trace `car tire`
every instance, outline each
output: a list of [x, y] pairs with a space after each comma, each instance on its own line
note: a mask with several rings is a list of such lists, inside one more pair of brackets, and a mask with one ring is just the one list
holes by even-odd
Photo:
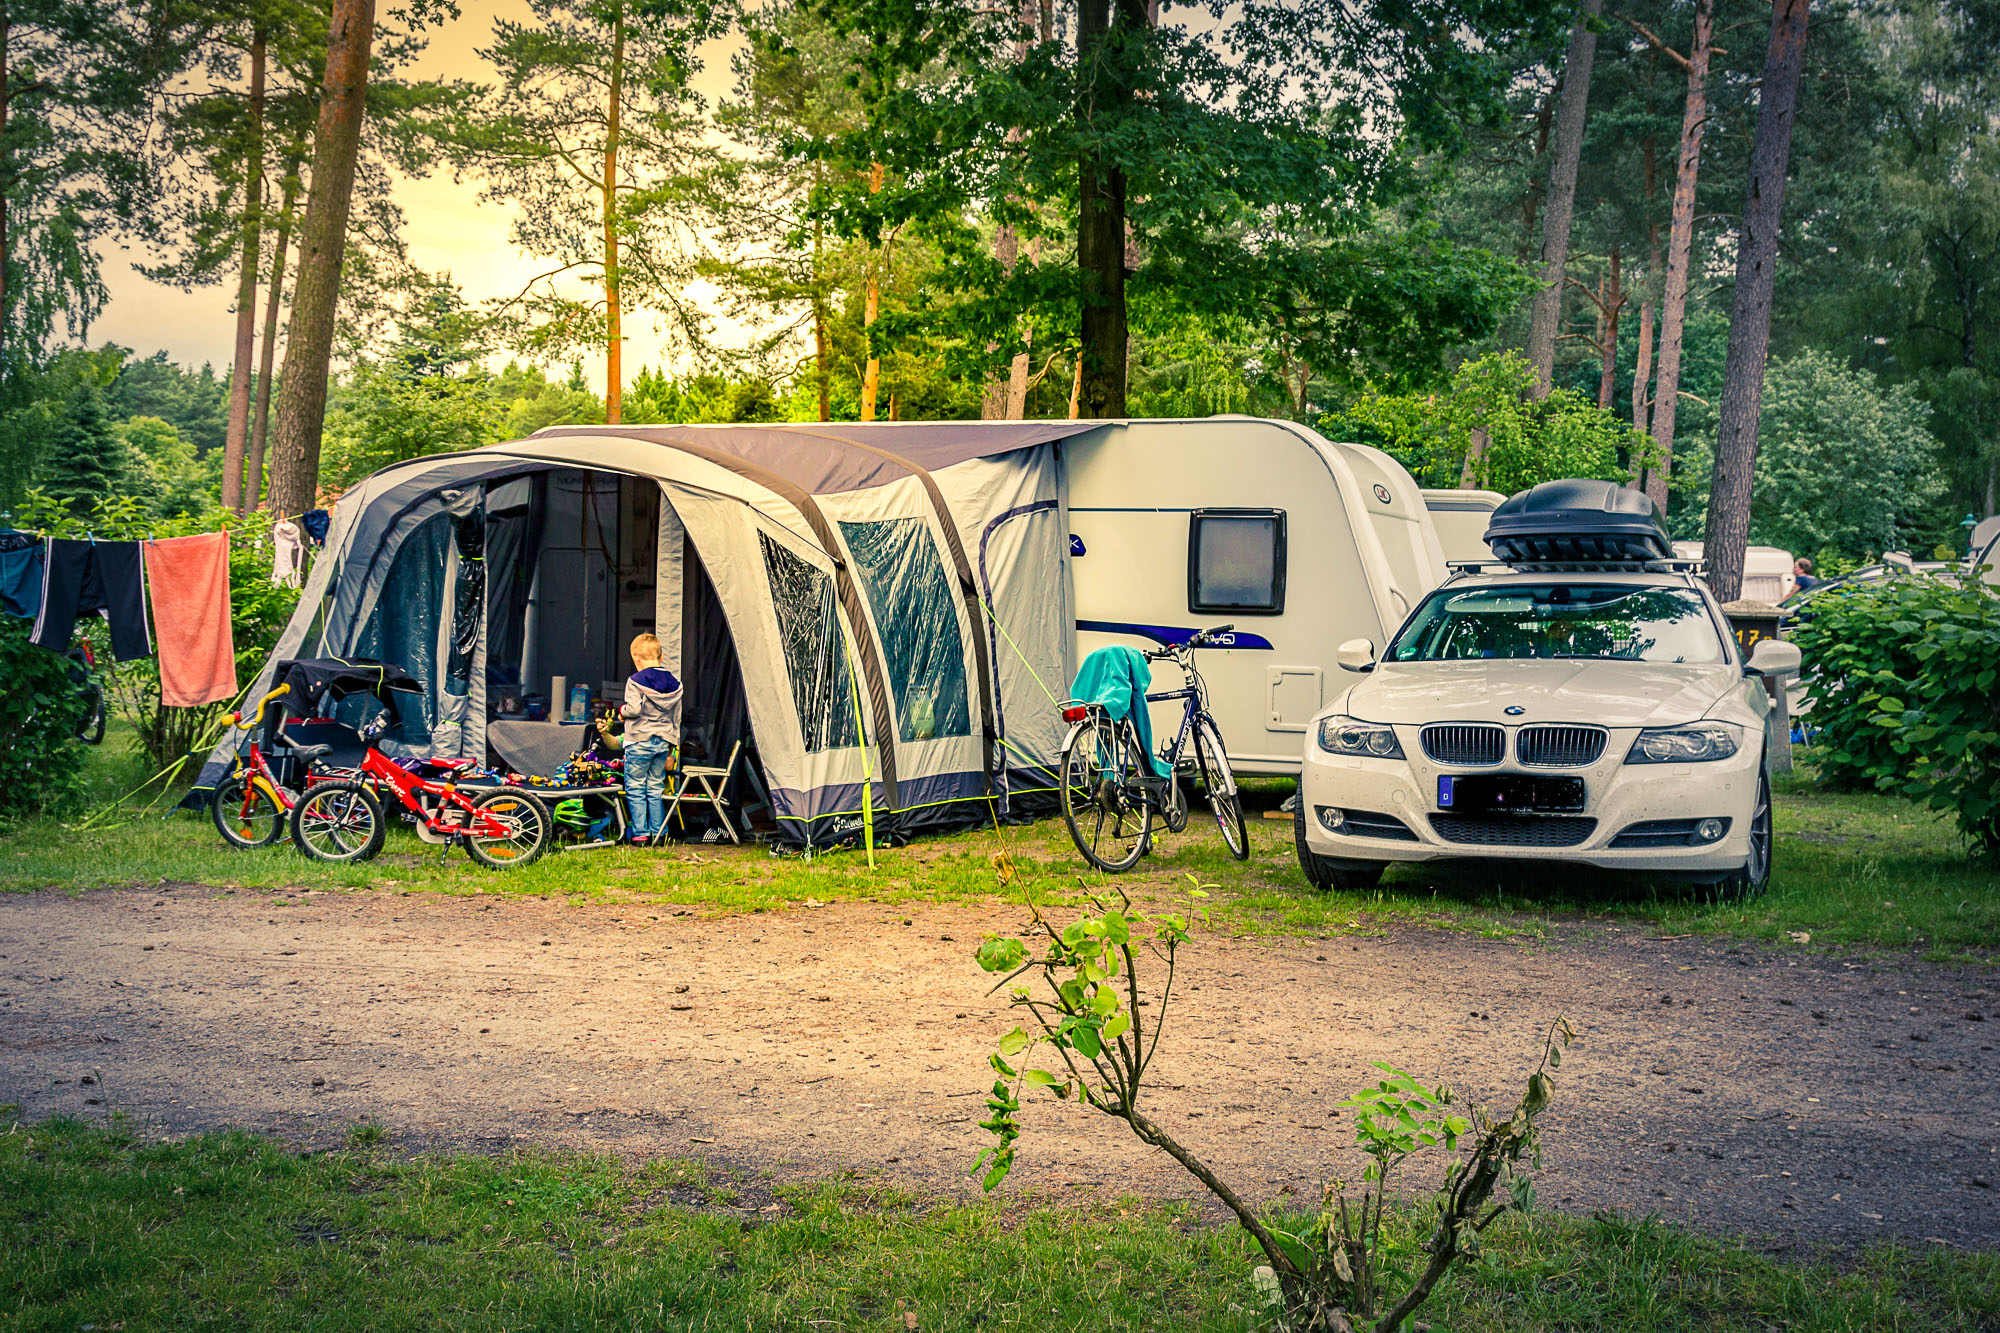
[[1295, 846], [1299, 866], [1307, 882], [1316, 889], [1325, 891], [1333, 886], [1333, 871], [1323, 858], [1312, 852], [1307, 844], [1305, 829], [1305, 803], [1302, 791], [1293, 811]]
[[1771, 792], [1768, 771], [1760, 765], [1756, 801], [1750, 823], [1750, 853], [1744, 865], [1724, 878], [1717, 887], [1718, 896], [1726, 900], [1749, 900], [1762, 895], [1768, 888], [1771, 875], [1774, 845]]
[[1334, 890], [1357, 891], [1373, 888], [1379, 883], [1386, 869], [1386, 865], [1340, 861], [1320, 856], [1309, 849], [1305, 833], [1305, 802], [1302, 796], [1295, 805], [1293, 813], [1295, 847], [1301, 871], [1312, 886], [1322, 891]]

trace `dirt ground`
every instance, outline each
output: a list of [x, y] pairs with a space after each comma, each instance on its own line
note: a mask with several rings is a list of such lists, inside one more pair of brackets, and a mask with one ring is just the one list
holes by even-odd
[[[302, 895], [282, 907], [259, 895], [190, 887], [0, 896], [0, 1099], [36, 1116], [123, 1111], [158, 1133], [237, 1125], [331, 1146], [361, 1116], [380, 1120], [398, 1143], [489, 1149], [525, 1142], [707, 1158], [784, 1179], [853, 1169], [971, 1198], [986, 1053], [1011, 1024], [971, 959], [982, 933], [1022, 930], [1019, 908], [954, 906], [906, 910], [865, 903], [720, 919], [654, 906], [364, 892]], [[1510, 1107], [1549, 1019], [1564, 1011], [1583, 1035], [1561, 1073], [1538, 1192], [1543, 1204], [1577, 1212], [1612, 1207], [1787, 1247], [1888, 1238], [1985, 1249], [2000, 1243], [2000, 983], [1988, 974], [1605, 927], [1537, 946], [1434, 931], [1309, 941], [1200, 938], [1187, 955], [1149, 1110], [1249, 1194], [1312, 1196], [1323, 1173], [1359, 1174], [1341, 1101], [1382, 1059]], [[1104, 1117], [1051, 1101], [1030, 1104], [1011, 1194], [1191, 1197], [1188, 1179]]]

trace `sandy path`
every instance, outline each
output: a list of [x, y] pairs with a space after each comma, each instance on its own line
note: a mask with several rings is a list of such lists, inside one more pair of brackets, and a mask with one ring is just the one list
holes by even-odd
[[[0, 1098], [33, 1116], [124, 1110], [165, 1133], [236, 1124], [331, 1143], [356, 1116], [376, 1117], [405, 1139], [486, 1148], [524, 1140], [643, 1153], [696, 1154], [789, 1177], [859, 1167], [969, 1196], [985, 1053], [1007, 1026], [970, 957], [983, 932], [1017, 930], [1019, 909], [964, 906], [901, 910], [866, 903], [715, 920], [653, 906], [364, 893], [303, 895], [292, 905], [195, 888], [0, 896]], [[1339, 1101], [1382, 1059], [1510, 1105], [1548, 1018], [1565, 1010], [1582, 1033], [1548, 1118], [1541, 1200], [1576, 1212], [1610, 1206], [1788, 1243], [1899, 1238], [2000, 1247], [2000, 984], [1990, 975], [1626, 931], [1574, 936], [1549, 949], [1413, 929], [1380, 940], [1198, 941], [1185, 960], [1186, 995], [1159, 1061], [1152, 1114], [1251, 1193], [1313, 1192], [1324, 1164], [1357, 1174]], [[1030, 1106], [1014, 1189], [1186, 1196], [1190, 1182], [1113, 1122], [1054, 1102]]]

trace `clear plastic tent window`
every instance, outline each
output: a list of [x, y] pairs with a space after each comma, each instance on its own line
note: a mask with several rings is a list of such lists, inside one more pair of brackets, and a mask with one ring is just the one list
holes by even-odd
[[971, 734], [963, 640], [953, 595], [932, 535], [921, 518], [839, 524], [858, 575], [868, 595], [898, 705], [899, 738], [905, 742]]
[[759, 533], [781, 641], [806, 751], [810, 753], [858, 745], [853, 687], [832, 579], [764, 534]]
[[[428, 746], [439, 715], [439, 674], [436, 661], [439, 620], [443, 606], [449, 550], [454, 535], [453, 518], [441, 514], [423, 523], [398, 549], [375, 606], [348, 656], [377, 660], [402, 668], [425, 687], [423, 695], [391, 694], [395, 722], [384, 738], [413, 747]], [[355, 726], [380, 709], [366, 694], [344, 700], [335, 716]]]

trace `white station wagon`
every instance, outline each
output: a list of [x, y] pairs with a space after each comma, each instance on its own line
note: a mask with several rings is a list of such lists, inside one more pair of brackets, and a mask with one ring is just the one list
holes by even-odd
[[1771, 806], [1764, 761], [1774, 710], [1761, 676], [1798, 670], [1797, 647], [1766, 639], [1745, 663], [1715, 599], [1689, 564], [1673, 561], [1650, 500], [1607, 482], [1563, 481], [1525, 491], [1495, 511], [1487, 539], [1507, 562], [1467, 562], [1415, 609], [1380, 655], [1367, 639], [1343, 644], [1338, 661], [1360, 677], [1309, 729], [1294, 826], [1300, 868], [1316, 887], [1361, 888], [1374, 884], [1390, 862], [1456, 859], [1551, 861], [1673, 875], [1748, 895], [1763, 891], [1771, 871]]

